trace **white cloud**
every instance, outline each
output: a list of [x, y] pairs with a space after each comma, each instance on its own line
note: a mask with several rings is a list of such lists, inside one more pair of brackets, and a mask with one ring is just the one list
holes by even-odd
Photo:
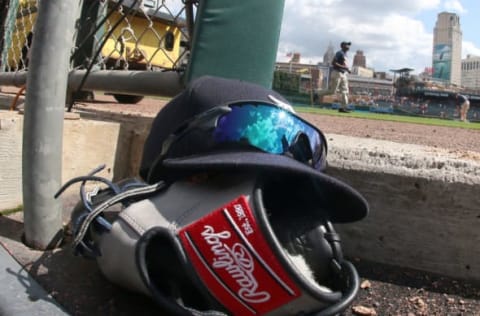
[[451, 12], [455, 12], [460, 14], [464, 14], [468, 12], [467, 11], [463, 6], [462, 3], [458, 0], [448, 0], [444, 3], [444, 7], [447, 11]]
[[330, 42], [337, 48], [340, 42], [344, 40], [352, 41], [352, 50], [350, 54], [351, 59], [357, 50], [363, 50], [367, 58], [367, 65], [381, 71], [402, 67], [410, 67], [420, 71], [431, 64], [432, 42], [432, 30], [427, 31], [422, 23], [414, 18], [415, 14], [427, 9], [438, 9], [441, 4], [440, 0], [411, 0], [395, 1], [373, 0], [287, 0], [286, 3], [279, 47], [278, 60], [286, 61], [286, 52], [296, 51], [301, 53], [303, 61], [321, 62], [324, 54]]
[[476, 47], [473, 42], [465, 41], [462, 44], [462, 58], [466, 58], [467, 55], [480, 56], [480, 48]]

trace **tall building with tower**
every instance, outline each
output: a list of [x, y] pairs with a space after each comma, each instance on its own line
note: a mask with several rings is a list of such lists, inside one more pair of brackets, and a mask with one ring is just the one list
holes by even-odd
[[363, 51], [358, 49], [353, 59], [353, 67], [361, 67], [366, 68], [366, 56], [365, 56]]
[[335, 55], [334, 48], [331, 42], [330, 42], [328, 47], [324, 54], [323, 59], [323, 64], [326, 65], [331, 65], [331, 63]]
[[433, 72], [433, 79], [436, 80], [457, 85], [461, 85], [461, 70], [462, 32], [460, 22], [460, 18], [456, 13], [442, 12], [438, 14], [436, 24], [434, 29], [433, 44], [433, 56], [432, 60]]

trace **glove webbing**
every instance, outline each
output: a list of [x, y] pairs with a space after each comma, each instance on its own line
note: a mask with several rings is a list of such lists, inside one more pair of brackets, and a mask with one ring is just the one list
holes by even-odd
[[95, 218], [108, 208], [115, 204], [120, 202], [127, 198], [134, 196], [140, 196], [153, 193], [158, 191], [166, 187], [166, 183], [162, 181], [155, 184], [143, 187], [133, 189], [120, 193], [105, 201], [101, 204], [94, 208], [87, 216], [81, 224], [77, 234], [74, 239], [72, 244], [75, 249], [78, 246], [85, 236], [87, 232], [89, 227]]

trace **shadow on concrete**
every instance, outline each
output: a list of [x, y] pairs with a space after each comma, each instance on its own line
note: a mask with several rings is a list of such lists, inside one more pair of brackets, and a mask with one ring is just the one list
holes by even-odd
[[[24, 287], [31, 300], [42, 300], [49, 301], [53, 299], [71, 315], [158, 315], [158, 309], [154, 301], [145, 296], [125, 290], [112, 284], [101, 274], [95, 261], [75, 256], [71, 247], [71, 236], [66, 235], [63, 245], [59, 248], [45, 251], [39, 251], [28, 248], [22, 241], [23, 223], [15, 218], [0, 216], [0, 241], [20, 264], [21, 268], [17, 272], [9, 268], [6, 273], [15, 276]], [[48, 295], [40, 296], [36, 295], [27, 279], [21, 274], [26, 271], [41, 285]]]

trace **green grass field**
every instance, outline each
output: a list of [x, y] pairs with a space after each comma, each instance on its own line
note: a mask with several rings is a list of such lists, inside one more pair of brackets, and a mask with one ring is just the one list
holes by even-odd
[[408, 116], [396, 115], [379, 113], [361, 112], [341, 113], [336, 110], [299, 106], [295, 106], [295, 108], [298, 112], [319, 114], [321, 115], [325, 115], [360, 118], [365, 119], [380, 120], [398, 122], [439, 126], [462, 128], [467, 129], [480, 130], [480, 123], [465, 123], [460, 121], [431, 118]]

